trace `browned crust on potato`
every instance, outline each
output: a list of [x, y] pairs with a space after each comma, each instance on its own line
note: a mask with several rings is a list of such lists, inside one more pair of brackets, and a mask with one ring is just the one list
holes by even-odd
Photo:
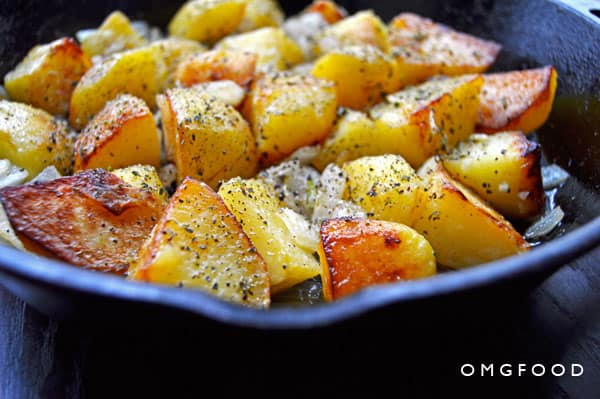
[[[542, 148], [538, 143], [525, 139], [525, 142], [522, 141], [521, 150], [521, 157], [526, 160], [523, 167], [527, 170], [526, 177], [527, 175], [528, 182], [525, 186], [533, 189], [528, 189], [528, 195], [526, 199], [532, 202], [535, 206], [531, 208], [531, 213], [521, 216], [527, 218], [538, 215], [543, 210], [545, 203], [545, 193], [542, 180], [541, 169]], [[515, 134], [521, 134], [520, 132]]]
[[0, 199], [16, 232], [61, 259], [78, 266], [101, 271], [122, 274], [126, 272], [138, 249], [160, 216], [162, 206], [151, 194], [125, 183], [113, 174], [100, 169], [85, 171], [79, 174], [46, 182], [7, 188], [0, 190]]
[[340, 7], [334, 2], [325, 0], [315, 0], [312, 4], [307, 7], [304, 12], [307, 13], [316, 13], [320, 14], [327, 23], [333, 24], [345, 18], [347, 15], [346, 11]]
[[543, 104], [549, 101], [554, 94], [552, 89], [551, 80], [556, 71], [551, 65], [541, 68], [522, 71], [515, 71], [484, 75], [485, 84], [481, 89], [479, 119], [477, 125], [477, 131], [485, 133], [493, 133], [517, 129], [524, 115], [537, 109]]
[[223, 80], [231, 80], [243, 87], [247, 87], [251, 83], [255, 76], [256, 72], [256, 66], [258, 58], [256, 54], [247, 51], [237, 50], [213, 50], [199, 54], [195, 54], [186, 58], [179, 64], [175, 73], [175, 80], [184, 87], [188, 87], [195, 84]]
[[132, 121], [150, 117], [152, 116], [151, 112], [143, 100], [127, 94], [123, 94], [106, 104], [102, 111], [99, 112], [78, 136], [74, 147], [75, 159], [75, 163], [74, 167], [76, 171], [80, 170], [87, 169], [90, 161], [111, 139], [124, 125]]
[[[501, 49], [500, 45], [492, 41], [481, 39], [468, 34], [456, 31], [444, 25], [412, 13], [400, 13], [390, 24], [390, 41], [397, 56], [407, 63], [417, 65], [422, 64], [431, 68], [435, 71], [438, 66], [444, 69], [451, 67], [471, 67], [477, 69], [473, 71], [466, 70], [462, 73], [477, 72], [488, 68], [494, 61]], [[425, 44], [430, 41], [440, 44], [432, 52]], [[458, 56], [456, 46], [460, 44], [463, 48], [459, 50], [468, 52], [463, 56]], [[454, 47], [448, 43], [455, 42]]]
[[[391, 230], [388, 222], [367, 219], [339, 218], [324, 221], [320, 229], [322, 250], [329, 267], [329, 275], [326, 282], [332, 285], [325, 289], [331, 292], [332, 299], [337, 299], [351, 294], [367, 286], [411, 279], [410, 274], [412, 259], [406, 258], [401, 261], [392, 258], [403, 241], [398, 231]], [[387, 258], [388, 262], [383, 262]]]

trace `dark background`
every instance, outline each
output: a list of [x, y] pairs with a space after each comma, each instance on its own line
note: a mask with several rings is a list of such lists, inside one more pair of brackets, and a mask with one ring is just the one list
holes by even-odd
[[[0, 399], [31, 398], [199, 397], [214, 391], [219, 397], [275, 395], [285, 397], [361, 394], [378, 397], [388, 392], [392, 397], [420, 398], [424, 397], [599, 398], [600, 392], [600, 248], [564, 267], [533, 291], [515, 285], [489, 292], [485, 301], [479, 291], [455, 299], [443, 298], [429, 304], [374, 312], [365, 317], [320, 330], [270, 332], [236, 328], [224, 329], [204, 321], [180, 323], [174, 312], [152, 308], [150, 316], [98, 314], [87, 314], [85, 320], [59, 321], [42, 316], [0, 287]], [[2, 55], [7, 47], [16, 51], [0, 61], [0, 73], [13, 66], [32, 43], [63, 34], [56, 26], [67, 32], [83, 27], [96, 26], [110, 9], [123, 8], [120, 1], [79, 1], [76, 7], [66, 0], [57, 0], [50, 6], [41, 1], [0, 2], [0, 17], [12, 24], [0, 24]], [[503, 362], [552, 365], [556, 362], [582, 364], [586, 372], [580, 378], [562, 377], [459, 377], [460, 364], [494, 363], [498, 368]], [[532, 30], [545, 29], [542, 1], [528, 1], [531, 13], [524, 12]], [[600, 156], [588, 154], [583, 164], [573, 166], [572, 173], [591, 176], [596, 181]], [[150, 0], [145, 3], [154, 10], [157, 22], [172, 13], [178, 5], [156, 0]], [[479, 27], [505, 34], [523, 35], [522, 24]], [[478, 21], [453, 14], [446, 16], [460, 28], [477, 25]], [[569, 90], [576, 92], [590, 83], [584, 77], [569, 79]], [[429, 2], [413, 2], [414, 8], [433, 15], [441, 10], [427, 10]], [[485, 13], [494, 1], [473, 1], [480, 13]], [[290, 10], [299, 10], [304, 1], [283, 1]], [[57, 3], [64, 11], [60, 16], [50, 18]], [[77, 14], [84, 8], [97, 17], [90, 19]], [[352, 1], [357, 8], [369, 7], [369, 1]], [[56, 19], [74, 21], [74, 26], [59, 25]], [[10, 35], [7, 26], [18, 29], [23, 35]], [[520, 45], [526, 46], [537, 41], [530, 37]], [[131, 7], [123, 9], [133, 17], [138, 17]], [[578, 140], [565, 140], [565, 148]], [[565, 75], [575, 72], [565, 67]], [[560, 154], [555, 154], [554, 160], [561, 160]]]

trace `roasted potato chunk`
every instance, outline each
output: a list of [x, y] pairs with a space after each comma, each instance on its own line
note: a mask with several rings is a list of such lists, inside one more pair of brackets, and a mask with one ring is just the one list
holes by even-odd
[[107, 102], [115, 98], [120, 94], [127, 93], [143, 99], [152, 109], [155, 105], [155, 97], [161, 88], [161, 80], [162, 74], [166, 67], [160, 52], [155, 47], [147, 46], [140, 48], [119, 53], [94, 65], [82, 78], [77, 85], [71, 97], [69, 119], [71, 126], [79, 130], [83, 128], [104, 106]]
[[371, 45], [388, 54], [390, 48], [390, 44], [388, 40], [387, 28], [384, 24], [371, 10], [359, 12], [336, 23], [324, 29], [317, 37], [317, 42], [315, 46], [315, 54], [324, 54], [347, 46], [360, 45]]
[[68, 130], [66, 123], [56, 120], [46, 112], [24, 104], [0, 100], [0, 158], [8, 159], [14, 164], [26, 170], [32, 179], [47, 166], [54, 165], [60, 173], [65, 174], [70, 172], [72, 167], [73, 141], [73, 136]]
[[326, 300], [335, 300], [352, 294], [366, 287], [375, 285], [422, 278], [436, 274], [436, 261], [432, 247], [423, 236], [407, 226], [398, 223], [363, 219], [332, 219], [323, 222], [320, 233], [321, 237], [320, 257], [323, 271], [323, 293]]
[[244, 180], [236, 178], [223, 184], [218, 191], [230, 211], [234, 214], [251, 241], [267, 264], [271, 281], [271, 288], [273, 293], [280, 292], [320, 273], [319, 264], [315, 257], [318, 246], [318, 237], [312, 235], [308, 224], [301, 216], [286, 208], [281, 208], [271, 187], [259, 180]]
[[176, 82], [175, 75], [176, 70], [179, 64], [183, 59], [191, 54], [201, 53], [207, 51], [207, 48], [199, 43], [191, 40], [180, 38], [173, 37], [165, 39], [159, 40], [153, 42], [148, 46], [158, 52], [160, 58], [164, 61], [165, 67], [159, 74], [159, 78], [161, 91], [174, 87]]
[[228, 301], [252, 307], [268, 307], [270, 303], [270, 283], [265, 263], [249, 240], [239, 224], [218, 195], [208, 185], [186, 177], [171, 199], [164, 213], [149, 239], [140, 251], [138, 260], [129, 274], [130, 279], [142, 281], [198, 289]]
[[329, 24], [333, 24], [347, 17], [347, 11], [333, 1], [321, 0], [316, 0], [303, 11], [306, 13], [317, 13], [321, 15], [325, 21]]
[[426, 196], [422, 200], [418, 212], [418, 218], [413, 227], [429, 241], [434, 249], [438, 263], [449, 268], [460, 269], [518, 254], [528, 250], [529, 245], [507, 220], [483, 202], [477, 195], [450, 176], [439, 159], [433, 158], [419, 169], [419, 175], [423, 178]]
[[106, 105], [83, 130], [79, 135], [75, 143], [75, 158], [74, 167], [76, 171], [99, 168], [110, 169], [120, 168], [138, 164], [145, 164], [160, 167], [160, 159], [161, 145], [153, 114], [142, 100], [128, 94], [122, 94], [114, 100], [110, 101]]
[[175, 73], [175, 80], [180, 86], [187, 87], [200, 83], [213, 81], [230, 80], [243, 87], [247, 87], [254, 78], [256, 69], [257, 57], [254, 53], [238, 50], [215, 50], [204, 53], [198, 54], [188, 57], [181, 62], [178, 66]]
[[60, 178], [46, 182], [7, 188], [0, 190], [0, 200], [4, 206], [11, 223], [18, 235], [23, 238], [27, 248], [35, 252], [40, 249], [74, 265], [100, 271], [122, 274], [128, 270], [129, 262], [135, 258], [137, 251], [150, 232], [160, 216], [162, 205], [152, 194], [128, 184], [111, 173], [99, 169], [85, 171], [77, 175]]
[[133, 28], [130, 21], [126, 15], [119, 11], [115, 11], [108, 16], [106, 18], [99, 28], [93, 31], [81, 38], [81, 45], [84, 52], [88, 57], [100, 55], [105, 56], [143, 46], [148, 42]]
[[171, 36], [181, 37], [202, 42], [213, 43], [235, 31], [238, 27], [243, 19], [247, 2], [244, 0], [192, 0], [184, 4], [175, 15], [168, 26], [168, 31]]
[[340, 106], [356, 109], [361, 109], [380, 102], [386, 93], [395, 92], [400, 87], [395, 83], [398, 81], [397, 68], [395, 61], [375, 47], [371, 46], [351, 46], [331, 51], [316, 61], [311, 72], [314, 77], [334, 81], [337, 88]]
[[265, 27], [254, 31], [227, 37], [217, 44], [217, 49], [247, 51], [257, 54], [257, 71], [262, 72], [266, 72], [272, 70], [279, 71], [286, 70], [304, 61], [304, 55], [301, 48], [292, 39], [291, 40], [281, 28], [269, 27]]
[[265, 27], [276, 27], [281, 25], [285, 16], [277, 0], [247, 0], [244, 16], [237, 30], [240, 32], [246, 32]]
[[66, 116], [69, 106], [69, 101], [75, 85], [91, 66], [91, 61], [81, 50], [74, 40], [69, 38], [62, 38], [45, 45], [35, 46], [19, 64], [16, 68], [7, 74], [4, 79], [5, 89], [12, 100], [27, 103], [35, 107], [41, 108], [54, 115]]
[[413, 167], [419, 167], [429, 157], [438, 152], [450, 150], [461, 140], [465, 139], [473, 133], [479, 105], [479, 92], [483, 81], [480, 76], [469, 75], [461, 77], [433, 81], [403, 90], [387, 97], [387, 101], [372, 108], [367, 114], [350, 111], [344, 113], [337, 122], [332, 133], [324, 143], [320, 152], [312, 162], [319, 170], [331, 163], [341, 164], [368, 155], [398, 154], [405, 158]]
[[398, 62], [402, 85], [412, 85], [422, 82], [435, 75], [442, 75], [453, 76], [472, 73], [479, 73], [488, 69], [493, 63], [501, 48], [499, 44], [489, 41], [483, 40], [467, 34], [455, 31], [445, 26], [411, 13], [403, 13], [394, 18], [389, 27], [389, 39], [391, 43], [393, 55]]
[[156, 170], [153, 166], [147, 165], [135, 165], [125, 168], [114, 170], [112, 173], [116, 175], [125, 182], [133, 186], [146, 191], [154, 196], [158, 202], [166, 205], [168, 198], [168, 194], [164, 187]]
[[347, 181], [344, 199], [348, 199], [365, 210], [370, 217], [380, 220], [391, 221], [408, 225], [412, 225], [415, 221], [415, 209], [419, 204], [421, 192], [421, 181], [414, 170], [400, 155], [384, 155], [383, 156], [365, 157], [345, 164], [342, 170], [346, 173]]
[[552, 66], [542, 68], [523, 71], [517, 71], [484, 75], [485, 80], [481, 94], [481, 101], [477, 131], [488, 133], [493, 133], [510, 130], [522, 131], [527, 134], [537, 129], [543, 125], [551, 112], [557, 85], [557, 72]]
[[470, 188], [505, 216], [513, 218], [530, 218], [540, 213], [544, 207], [545, 197], [541, 174], [541, 147], [536, 143], [530, 141], [520, 132], [503, 132], [491, 136], [480, 134], [471, 136], [469, 140], [461, 144], [449, 154], [442, 157], [443, 164], [452, 177]]
[[204, 95], [192, 89], [177, 88], [169, 90], [158, 99], [162, 117], [168, 159], [174, 161], [177, 168], [178, 180], [181, 181], [188, 176], [200, 179], [215, 188], [220, 181], [236, 176], [249, 177], [256, 173], [257, 163], [254, 137], [246, 121], [234, 108], [210, 96]]
[[308, 76], [285, 74], [269, 74], [253, 84], [250, 92], [243, 107], [243, 114], [249, 122], [256, 137], [260, 165], [264, 167], [274, 164], [288, 156], [301, 147], [314, 144], [324, 139], [332, 129], [336, 117], [337, 99], [335, 85], [331, 82]]

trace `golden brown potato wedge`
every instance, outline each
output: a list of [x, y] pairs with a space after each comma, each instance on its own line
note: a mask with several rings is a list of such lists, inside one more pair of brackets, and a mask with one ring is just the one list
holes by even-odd
[[160, 204], [161, 203], [166, 204], [168, 200], [168, 194], [164, 187], [156, 170], [153, 166], [147, 165], [134, 165], [129, 167], [115, 170], [111, 172], [116, 175], [125, 182], [133, 186], [146, 191], [154, 196]]
[[160, 141], [153, 114], [142, 99], [126, 94], [122, 94], [114, 100], [110, 101], [106, 105], [83, 130], [79, 135], [75, 143], [75, 158], [74, 167], [75, 171], [100, 168], [112, 170], [138, 164], [152, 165], [156, 167], [160, 166]]
[[171, 36], [181, 37], [202, 42], [213, 43], [235, 31], [238, 27], [243, 19], [247, 2], [244, 0], [192, 0], [184, 4], [174, 16], [168, 26], [168, 31]]
[[134, 29], [128, 17], [120, 11], [116, 11], [107, 16], [99, 28], [81, 38], [81, 45], [84, 52], [87, 56], [91, 57], [99, 55], [105, 56], [143, 46], [148, 42]]
[[316, 234], [312, 234], [308, 223], [299, 215], [295, 213], [290, 209], [282, 208], [273, 190], [265, 183], [257, 179], [245, 180], [235, 178], [223, 184], [218, 191], [230, 211], [234, 214], [251, 241], [267, 264], [271, 281], [271, 288], [273, 293], [280, 292], [299, 283], [316, 276], [320, 273], [319, 264], [314, 255], [318, 249], [318, 238]]
[[347, 11], [333, 1], [323, 0], [316, 0], [303, 11], [306, 13], [319, 13], [328, 24], [333, 24], [342, 20], [347, 17]]
[[314, 144], [321, 141], [329, 134], [335, 121], [338, 102], [335, 85], [331, 82], [312, 77], [279, 73], [280, 74], [269, 74], [254, 83], [243, 107], [243, 114], [249, 122], [256, 137], [260, 165], [264, 167], [274, 164], [288, 156], [301, 147]]
[[522, 131], [527, 134], [541, 127], [547, 119], [551, 111], [557, 85], [557, 72], [552, 66], [542, 68], [522, 71], [517, 71], [484, 75], [485, 80], [481, 94], [481, 101], [477, 131], [481, 132], [490, 133], [512, 130]]
[[[107, 272], [122, 274], [128, 270], [129, 262], [135, 258], [137, 251], [150, 232], [160, 216], [162, 204], [151, 194], [126, 183], [114, 174], [99, 169], [85, 171], [77, 175], [60, 178], [46, 182], [7, 188], [0, 190], [0, 200], [4, 206], [11, 223], [18, 235], [25, 238], [26, 247], [33, 251], [40, 248], [67, 262], [86, 268]], [[35, 243], [32, 248], [27, 243]]]
[[351, 111], [343, 113], [313, 163], [319, 170], [331, 163], [341, 164], [368, 155], [398, 154], [405, 158], [414, 168], [418, 167], [435, 153], [452, 149], [459, 141], [465, 139], [473, 133], [479, 106], [479, 93], [483, 80], [479, 75], [466, 75], [461, 77], [432, 81], [400, 91], [387, 97], [387, 101], [369, 110], [368, 114]]
[[276, 27], [281, 25], [285, 16], [277, 0], [247, 0], [244, 16], [240, 24], [236, 30], [240, 32], [246, 32], [265, 27]]
[[342, 169], [346, 174], [347, 183], [344, 198], [349, 200], [358, 205], [367, 212], [369, 216], [379, 220], [391, 221], [408, 225], [412, 225], [416, 220], [415, 209], [419, 204], [421, 192], [421, 180], [417, 175], [414, 169], [399, 155], [382, 155], [384, 156], [364, 157], [345, 164]]
[[359, 12], [336, 23], [326, 28], [318, 35], [315, 50], [315, 54], [324, 54], [347, 46], [358, 45], [370, 45], [375, 47], [385, 53], [389, 53], [390, 47], [386, 26], [371, 10]]
[[247, 87], [254, 78], [256, 69], [257, 57], [254, 53], [238, 50], [215, 50], [207, 52], [193, 55], [183, 60], [178, 66], [175, 73], [175, 81], [183, 87], [188, 87], [199, 83], [203, 83], [212, 81], [229, 80], [233, 81], [243, 87]]
[[152, 109], [156, 106], [155, 97], [160, 90], [162, 84], [161, 79], [166, 69], [162, 54], [157, 47], [146, 46], [140, 48], [119, 53], [112, 56], [96, 64], [90, 69], [86, 73], [78, 83], [71, 97], [69, 117], [70, 124], [76, 129], [82, 129], [104, 106], [107, 102], [115, 98], [120, 94], [127, 93], [143, 99]]
[[247, 123], [236, 109], [211, 96], [205, 95], [193, 89], [176, 88], [168, 90], [165, 94], [157, 97], [162, 116], [167, 159], [175, 162], [179, 182], [189, 176], [201, 180], [215, 188], [221, 180], [237, 176], [250, 177], [256, 172], [257, 162], [254, 137]]
[[311, 74], [315, 77], [336, 82], [339, 101], [341, 106], [360, 110], [380, 102], [386, 94], [397, 91], [399, 87], [396, 82], [398, 81], [397, 66], [395, 60], [373, 46], [350, 46], [331, 51], [317, 60], [312, 69]]
[[407, 226], [397, 223], [383, 221], [360, 219], [333, 219], [324, 221], [321, 227], [321, 242], [320, 255], [323, 272], [323, 291], [325, 299], [331, 301], [347, 296], [369, 286], [428, 277], [436, 274], [436, 261], [432, 247], [423, 236]]
[[462, 143], [449, 154], [442, 157], [443, 163], [448, 172], [457, 180], [472, 189], [482, 198], [487, 201], [497, 210], [505, 216], [513, 218], [530, 218], [540, 213], [545, 205], [545, 194], [541, 174], [541, 147], [536, 143], [530, 141], [520, 132], [503, 132], [490, 136], [482, 134], [472, 135], [468, 141]]
[[265, 263], [242, 229], [240, 225], [226, 207], [220, 197], [207, 185], [187, 177], [178, 188], [149, 239], [140, 251], [138, 261], [132, 268], [129, 277], [136, 280], [198, 289], [228, 301], [254, 307], [268, 307], [270, 303], [270, 283]]
[[35, 46], [19, 64], [16, 68], [7, 74], [4, 79], [5, 89], [12, 100], [27, 103], [35, 107], [41, 108], [54, 115], [66, 116], [69, 106], [70, 98], [76, 84], [91, 66], [91, 61], [82, 51], [74, 40], [70, 38], [62, 38], [45, 45]]
[[432, 157], [419, 171], [419, 175], [423, 178], [425, 194], [418, 209], [418, 218], [413, 227], [429, 241], [434, 249], [438, 263], [444, 266], [456, 269], [464, 268], [518, 254], [528, 250], [529, 245], [504, 217], [488, 206], [473, 192], [452, 178], [444, 168], [440, 160]]
[[73, 152], [73, 138], [67, 127], [66, 123], [56, 120], [46, 112], [24, 104], [0, 100], [0, 158], [8, 159], [14, 164], [27, 170], [30, 178], [34, 177], [48, 166], [54, 165], [60, 173], [65, 174], [70, 172], [72, 168]]
[[265, 27], [257, 30], [227, 37], [217, 44], [216, 49], [233, 50], [252, 52], [257, 55], [257, 71], [262, 72], [286, 70], [304, 61], [304, 54], [301, 49], [281, 28], [269, 27]]
[[422, 82], [433, 76], [440, 74], [450, 76], [482, 72], [488, 69], [493, 63], [501, 48], [499, 44], [456, 31], [423, 17], [410, 13], [403, 13], [394, 18], [389, 27], [389, 39], [392, 46], [392, 51], [398, 63], [403, 85], [411, 85]]

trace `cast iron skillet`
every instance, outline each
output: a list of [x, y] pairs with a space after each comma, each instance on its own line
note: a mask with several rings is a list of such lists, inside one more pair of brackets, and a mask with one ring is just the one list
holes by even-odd
[[[559, 94], [550, 120], [538, 135], [548, 160], [566, 168], [573, 175], [558, 194], [557, 201], [567, 213], [564, 223], [553, 239], [524, 255], [495, 262], [459, 272], [446, 273], [430, 279], [371, 288], [336, 303], [302, 308], [277, 307], [268, 311], [258, 311], [228, 304], [198, 292], [130, 282], [119, 278], [82, 270], [54, 261], [34, 257], [9, 248], [0, 248], [0, 281], [11, 291], [42, 311], [58, 317], [83, 317], [104, 320], [119, 316], [126, 318], [144, 309], [148, 317], [156, 317], [157, 313], [223, 326], [233, 325], [252, 328], [291, 329], [325, 326], [384, 310], [391, 315], [429, 303], [439, 304], [455, 297], [481, 295], [485, 292], [510, 296], [516, 287], [530, 288], [557, 269], [600, 243], [600, 10], [594, 9], [595, 1], [572, 0], [567, 4], [554, 0], [389, 1], [383, 0], [341, 1], [350, 11], [372, 7], [380, 16], [388, 19], [402, 11], [413, 11], [471, 33], [500, 42], [505, 46], [495, 69], [514, 69], [551, 64], [559, 71]], [[105, 1], [30, 0], [26, 1], [1, 1], [0, 70], [2, 76], [17, 63], [31, 46], [74, 32], [80, 28], [97, 26], [111, 10], [120, 9], [135, 18], [143, 18], [163, 27], [181, 2], [153, 0]], [[306, 5], [307, 1], [282, 1], [288, 13], [296, 12]]]

